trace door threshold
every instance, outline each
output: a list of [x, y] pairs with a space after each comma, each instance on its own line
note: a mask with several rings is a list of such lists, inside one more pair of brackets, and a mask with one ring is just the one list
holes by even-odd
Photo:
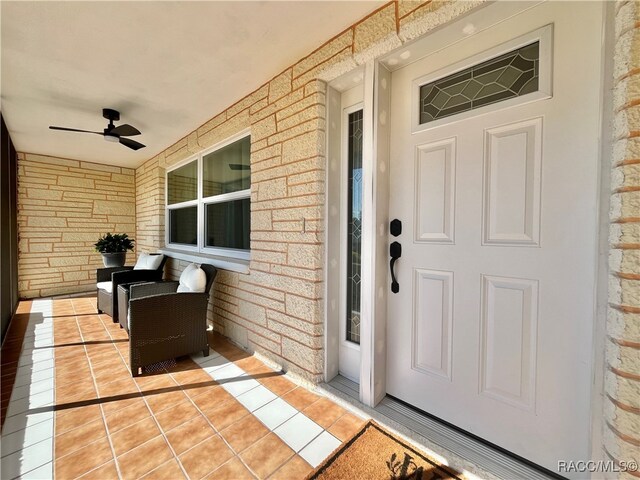
[[390, 427], [414, 442], [425, 447], [446, 459], [451, 467], [483, 478], [542, 480], [563, 478], [550, 472], [537, 467], [450, 425], [438, 419], [423, 413], [387, 395], [373, 410], [359, 401], [359, 384], [339, 375], [328, 383], [321, 384], [318, 388], [335, 400], [341, 400], [362, 411], [373, 419]]

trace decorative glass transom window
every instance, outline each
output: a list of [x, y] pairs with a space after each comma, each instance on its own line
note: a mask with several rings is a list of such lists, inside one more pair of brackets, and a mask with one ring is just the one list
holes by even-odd
[[512, 98], [521, 96], [538, 91], [539, 81], [540, 41], [530, 44], [421, 86], [419, 91], [420, 111], [418, 123], [422, 124]]
[[212, 151], [201, 154], [184, 164], [167, 172], [167, 217], [166, 242], [170, 247], [238, 258], [248, 259], [250, 244], [250, 187], [251, 183], [250, 164], [250, 135], [228, 142]]

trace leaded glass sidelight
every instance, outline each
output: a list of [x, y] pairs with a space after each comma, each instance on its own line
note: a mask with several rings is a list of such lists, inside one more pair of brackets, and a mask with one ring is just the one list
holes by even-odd
[[429, 122], [494, 103], [538, 91], [539, 85], [539, 64], [540, 44], [538, 41], [424, 85], [420, 87], [420, 125]]
[[347, 258], [346, 340], [360, 344], [360, 315], [361, 293], [361, 244], [362, 230], [361, 226], [362, 218], [362, 156], [363, 134], [363, 111], [359, 110], [348, 115], [348, 193]]

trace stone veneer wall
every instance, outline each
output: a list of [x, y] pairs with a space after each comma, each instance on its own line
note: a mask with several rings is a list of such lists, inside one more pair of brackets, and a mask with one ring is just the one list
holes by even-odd
[[[136, 170], [137, 248], [151, 251], [164, 246], [164, 176], [167, 168], [247, 128], [251, 128], [251, 210], [251, 262], [249, 275], [221, 271], [217, 277], [209, 319], [214, 328], [247, 348], [260, 352], [286, 368], [313, 381], [321, 381], [323, 372], [324, 215], [326, 82], [439, 26], [480, 5], [481, 1], [436, 1], [432, 2], [390, 2], [332, 39], [146, 163]], [[168, 261], [169, 276], [177, 277], [187, 262]]]
[[[605, 452], [609, 459], [640, 462], [640, 3], [633, 1], [623, 1], [616, 3], [614, 73], [614, 105], [611, 209], [609, 300], [604, 411], [605, 422], [604, 443]], [[618, 475], [622, 478], [640, 478], [639, 472]]]
[[[95, 269], [102, 266], [101, 256], [92, 249], [99, 235], [107, 232], [135, 234], [135, 170], [87, 162], [30, 154], [18, 153], [18, 178], [19, 294], [22, 299], [95, 290]], [[129, 264], [135, 260], [135, 255], [130, 252], [128, 256]]]

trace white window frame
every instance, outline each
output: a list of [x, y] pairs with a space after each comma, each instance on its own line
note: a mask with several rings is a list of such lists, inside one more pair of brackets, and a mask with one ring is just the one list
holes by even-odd
[[[195, 252], [203, 254], [242, 260], [250, 260], [250, 250], [206, 246], [206, 205], [248, 198], [251, 199], [251, 188], [243, 190], [206, 197], [203, 197], [203, 179], [204, 157], [233, 143], [250, 136], [250, 129], [245, 129], [237, 134], [222, 141], [205, 150], [178, 163], [167, 169], [165, 175], [165, 247], [175, 250], [187, 252]], [[168, 200], [169, 173], [193, 162], [197, 162], [197, 199], [169, 205]], [[170, 210], [197, 206], [197, 245], [189, 245], [170, 242]]]

